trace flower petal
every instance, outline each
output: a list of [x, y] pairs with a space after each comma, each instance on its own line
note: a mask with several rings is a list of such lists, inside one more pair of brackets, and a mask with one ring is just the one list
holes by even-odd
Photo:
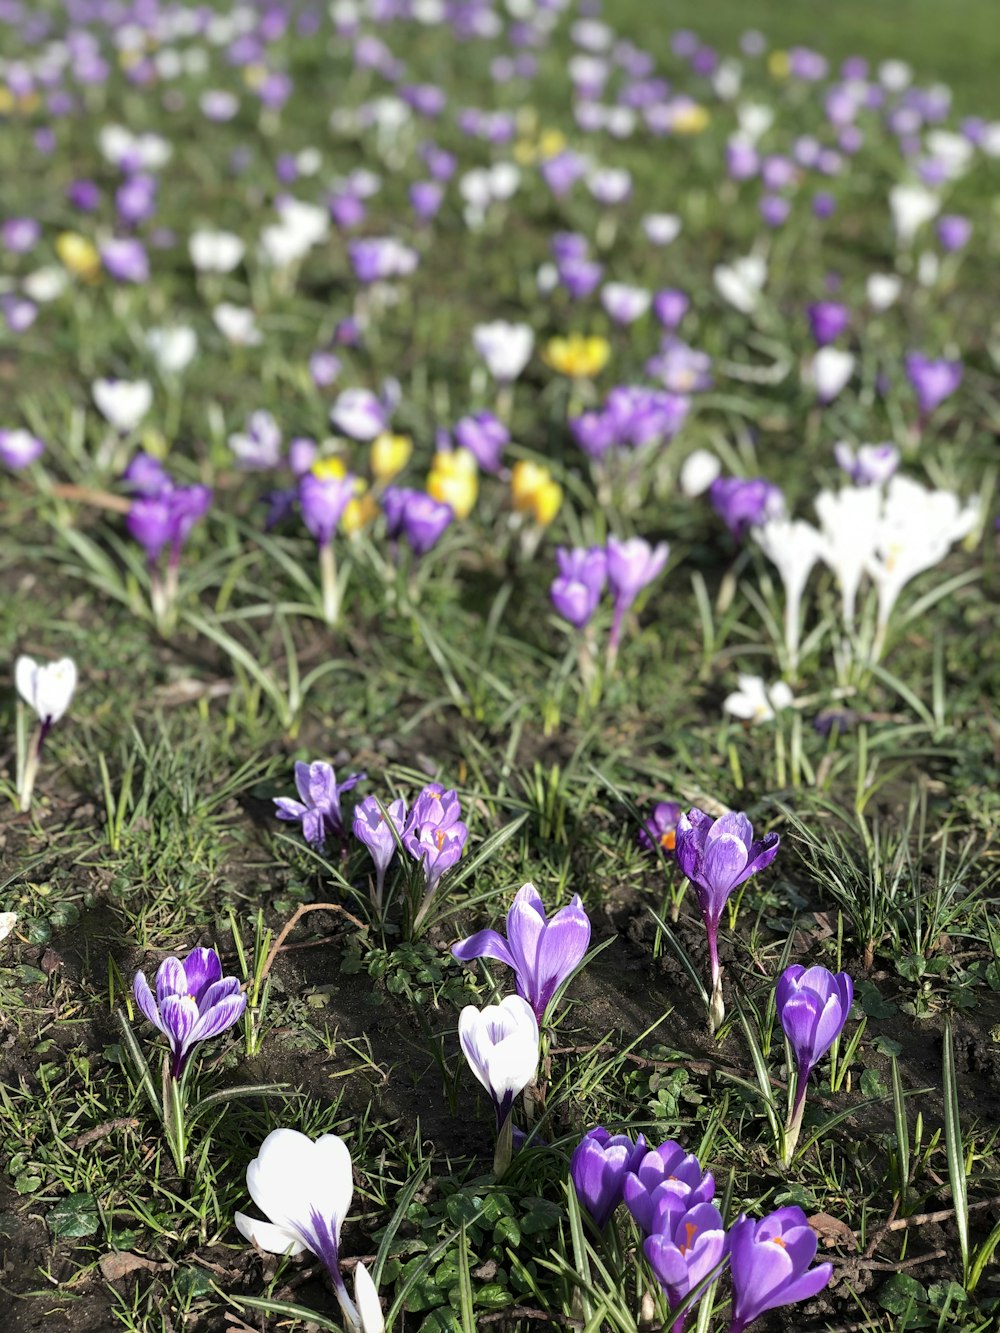
[[300, 1239], [290, 1232], [272, 1223], [257, 1219], [236, 1211], [234, 1218], [237, 1228], [246, 1239], [268, 1253], [293, 1256], [301, 1253], [307, 1248]]

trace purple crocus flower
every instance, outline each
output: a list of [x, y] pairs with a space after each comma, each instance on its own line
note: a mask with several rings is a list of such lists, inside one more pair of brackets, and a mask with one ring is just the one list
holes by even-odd
[[603, 548], [583, 548], [571, 549], [559, 547], [556, 552], [559, 574], [550, 587], [550, 597], [557, 612], [577, 628], [581, 628], [589, 622], [599, 602], [607, 581], [607, 554]]
[[822, 347], [834, 342], [848, 328], [850, 321], [850, 314], [846, 306], [838, 302], [828, 301], [821, 301], [810, 304], [807, 309], [808, 318], [812, 335], [818, 346]]
[[625, 1180], [628, 1173], [636, 1170], [647, 1150], [645, 1138], [640, 1133], [634, 1144], [628, 1134], [611, 1135], [605, 1127], [598, 1126], [585, 1134], [573, 1152], [570, 1162], [570, 1176], [580, 1203], [587, 1211], [599, 1229], [603, 1229], [622, 1200]]
[[326, 388], [335, 382], [341, 372], [342, 366], [340, 358], [334, 353], [326, 349], [319, 349], [310, 355], [309, 364], [310, 374], [314, 384], [319, 388]]
[[495, 474], [500, 470], [502, 451], [511, 439], [509, 429], [491, 412], [481, 412], [459, 419], [454, 428], [455, 440], [459, 447], [467, 449], [472, 453], [483, 470]]
[[559, 282], [566, 290], [572, 300], [582, 300], [591, 295], [603, 278], [604, 270], [603, 265], [586, 257], [571, 257], [557, 261], [557, 273]]
[[156, 178], [148, 173], [139, 173], [128, 178], [117, 190], [115, 196], [116, 210], [121, 221], [128, 226], [134, 226], [149, 220], [156, 211], [156, 196], [158, 185]]
[[341, 477], [326, 476], [320, 477], [313, 472], [306, 472], [298, 481], [298, 497], [303, 520], [308, 530], [320, 547], [329, 546], [338, 523], [354, 494], [355, 481], [351, 473]]
[[29, 252], [36, 246], [41, 234], [40, 224], [34, 219], [29, 217], [8, 218], [0, 227], [0, 243], [11, 254], [24, 254]]
[[67, 198], [71, 205], [82, 212], [93, 212], [100, 205], [101, 193], [99, 186], [93, 181], [86, 179], [72, 181], [66, 190]]
[[772, 228], [781, 227], [788, 219], [791, 209], [791, 202], [783, 196], [774, 194], [766, 194], [761, 197], [759, 204], [759, 211], [761, 218], [766, 225]]
[[790, 1111], [784, 1154], [786, 1164], [790, 1161], [799, 1135], [809, 1075], [840, 1035], [848, 1019], [853, 1001], [853, 982], [846, 973], [834, 974], [820, 965], [807, 968], [794, 964], [785, 970], [778, 982], [775, 993], [776, 1011], [796, 1062], [797, 1076], [795, 1101]]
[[812, 1298], [828, 1284], [834, 1268], [829, 1262], [810, 1268], [817, 1251], [818, 1239], [802, 1209], [796, 1206], [780, 1208], [759, 1221], [740, 1215], [728, 1234], [733, 1300], [729, 1333], [741, 1333], [765, 1311]]
[[176, 957], [168, 957], [159, 965], [155, 980], [155, 997], [142, 971], [137, 972], [133, 984], [134, 997], [145, 1017], [168, 1038], [171, 1050], [170, 1076], [176, 1080], [181, 1078], [194, 1044], [219, 1035], [238, 1021], [246, 1006], [246, 998], [236, 977], [224, 977], [219, 956], [213, 949], [196, 948], [182, 961]]
[[611, 537], [607, 543], [607, 579], [615, 600], [616, 612], [627, 610], [634, 602], [639, 593], [661, 573], [665, 566], [669, 555], [669, 548], [666, 542], [660, 542], [655, 547], [640, 537], [621, 541]]
[[144, 549], [151, 565], [156, 563], [164, 547], [170, 546], [170, 565], [175, 569], [179, 561], [181, 550], [197, 520], [205, 515], [210, 507], [212, 499], [212, 489], [199, 485], [176, 487], [168, 477], [166, 483], [156, 490], [138, 494], [132, 503], [126, 516], [126, 526], [130, 534]]
[[888, 481], [895, 473], [900, 461], [900, 450], [890, 442], [860, 445], [855, 451], [847, 442], [838, 442], [834, 447], [835, 462], [850, 478], [856, 486], [880, 485]]
[[312, 847], [321, 848], [328, 836], [343, 837], [344, 831], [341, 797], [367, 776], [364, 772], [352, 774], [342, 783], [337, 783], [334, 766], [322, 761], [307, 763], [300, 761], [294, 765], [295, 783], [301, 800], [290, 798], [274, 798], [277, 818], [290, 822], [301, 822], [305, 839]]
[[440, 209], [444, 194], [443, 186], [438, 181], [420, 181], [412, 183], [408, 192], [411, 206], [418, 219], [423, 222], [433, 221]]
[[454, 518], [454, 512], [449, 504], [436, 500], [426, 493], [412, 489], [395, 487], [385, 490], [382, 499], [383, 510], [385, 514], [387, 535], [392, 541], [403, 537], [417, 556], [425, 555], [437, 542]]
[[25, 429], [15, 429], [13, 430], [0, 430], [0, 462], [13, 471], [19, 471], [36, 461], [45, 451], [44, 443]]
[[936, 228], [938, 239], [943, 249], [947, 252], [955, 252], [964, 248], [969, 242], [972, 232], [972, 222], [963, 215], [953, 214], [947, 214], [941, 216], [937, 221]]
[[578, 894], [549, 920], [541, 898], [533, 884], [527, 883], [516, 894], [506, 917], [506, 939], [491, 929], [481, 931], [452, 947], [452, 955], [463, 962], [482, 957], [495, 958], [514, 969], [517, 992], [529, 1002], [540, 1025], [548, 1006], [558, 988], [576, 969], [586, 954], [591, 935], [591, 925]]
[[428, 892], [435, 888], [444, 872], [460, 860], [468, 834], [467, 825], [461, 821], [461, 806], [455, 790], [445, 790], [441, 784], [434, 783], [426, 785], [413, 804], [402, 835], [403, 844], [412, 857], [421, 864], [425, 874]]
[[357, 805], [354, 812], [353, 829], [355, 836], [369, 849], [376, 871], [375, 903], [381, 906], [386, 871], [397, 849], [397, 838], [394, 834], [401, 836], [406, 822], [406, 803], [400, 798], [390, 804], [383, 810], [374, 796], [369, 796]]
[[677, 328], [690, 306], [690, 300], [686, 293], [680, 290], [667, 288], [655, 293], [653, 300], [653, 310], [656, 317], [664, 328], [673, 330]]
[[108, 274], [117, 281], [138, 284], [148, 281], [150, 274], [149, 259], [143, 244], [135, 238], [118, 238], [105, 241], [100, 248], [101, 261]]
[[675, 852], [677, 824], [681, 813], [679, 805], [673, 802], [660, 802], [655, 805], [651, 814], [641, 825], [637, 839], [640, 846], [649, 851], [661, 850], [671, 854]]
[[743, 812], [730, 812], [716, 819], [696, 808], [679, 817], [676, 838], [676, 856], [681, 869], [694, 886], [706, 929], [710, 960], [712, 991], [709, 1016], [711, 1031], [716, 1031], [724, 1015], [721, 969], [717, 949], [718, 927], [725, 904], [736, 888], [772, 862], [778, 851], [780, 843], [779, 834], [771, 833], [761, 840], [754, 841], [752, 824]]
[[676, 1141], [668, 1140], [656, 1148], [649, 1150], [634, 1169], [624, 1178], [623, 1195], [625, 1203], [636, 1222], [647, 1235], [672, 1231], [672, 1224], [694, 1206], [711, 1201], [716, 1193], [713, 1173], [704, 1172], [696, 1156], [687, 1152]]
[[906, 373], [916, 396], [921, 416], [929, 416], [940, 404], [957, 390], [963, 379], [963, 364], [957, 360], [927, 358], [918, 353], [910, 353], [905, 358]]
[[751, 527], [764, 523], [770, 518], [780, 516], [784, 510], [783, 495], [778, 487], [762, 478], [719, 477], [710, 485], [709, 496], [711, 505], [736, 540], [741, 540]]
[[[684, 1213], [671, 1219], [672, 1225], [668, 1231], [650, 1236], [644, 1241], [643, 1251], [663, 1289], [672, 1310], [679, 1306], [698, 1285], [724, 1261], [727, 1249], [727, 1239], [721, 1214], [712, 1203], [703, 1202], [695, 1205]], [[671, 1333], [682, 1333], [687, 1314], [675, 1319]]]
[[142, 496], [154, 496], [173, 485], [171, 477], [160, 461], [145, 451], [138, 451], [131, 460], [122, 475], [122, 479], [134, 494]]

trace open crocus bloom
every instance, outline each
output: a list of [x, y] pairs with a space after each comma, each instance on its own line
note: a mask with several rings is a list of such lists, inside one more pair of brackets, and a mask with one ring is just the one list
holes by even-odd
[[782, 1207], [758, 1222], [741, 1215], [728, 1234], [733, 1294], [731, 1333], [740, 1333], [766, 1311], [811, 1298], [828, 1284], [833, 1270], [830, 1262], [809, 1268], [816, 1253], [818, 1239], [801, 1207]]
[[72, 659], [64, 658], [52, 663], [40, 664], [28, 655], [21, 655], [15, 663], [15, 681], [17, 690], [22, 699], [34, 709], [46, 729], [61, 718], [67, 710], [77, 683], [77, 667]]
[[552, 997], [565, 979], [571, 975], [586, 954], [591, 935], [591, 925], [578, 894], [549, 921], [541, 898], [533, 884], [527, 883], [517, 893], [507, 915], [505, 939], [494, 930], [483, 930], [452, 947], [452, 954], [462, 962], [482, 957], [496, 958], [514, 969], [518, 993], [528, 1001], [537, 1020], [541, 1022]]
[[299, 1131], [281, 1128], [271, 1131], [247, 1169], [247, 1185], [253, 1201], [269, 1220], [264, 1222], [239, 1212], [234, 1215], [237, 1228], [244, 1237], [268, 1253], [296, 1255], [308, 1250], [324, 1264], [349, 1327], [362, 1333], [382, 1333], [384, 1323], [375, 1287], [363, 1264], [358, 1264], [355, 1277], [356, 1306], [349, 1296], [340, 1271], [339, 1256], [340, 1232], [354, 1195], [350, 1153], [342, 1139], [329, 1133], [314, 1141]]
[[221, 1034], [238, 1021], [245, 1008], [246, 998], [236, 977], [223, 977], [220, 959], [214, 949], [196, 948], [182, 961], [174, 956], [166, 958], [157, 970], [155, 997], [142, 972], [136, 973], [133, 989], [135, 999], [146, 1018], [168, 1038], [172, 1051], [171, 1075], [175, 1080], [181, 1077], [193, 1047], [199, 1042]]
[[534, 1079], [539, 1057], [539, 1030], [532, 1007], [520, 995], [507, 996], [499, 1005], [486, 1006], [481, 1012], [470, 1004], [462, 1010], [459, 1023], [460, 1044], [474, 1074], [490, 1094], [495, 1106], [498, 1128], [503, 1126], [510, 1114], [514, 1099]]

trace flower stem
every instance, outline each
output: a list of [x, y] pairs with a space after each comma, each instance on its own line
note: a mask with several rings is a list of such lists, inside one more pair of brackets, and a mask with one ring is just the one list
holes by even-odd
[[162, 1103], [164, 1118], [164, 1130], [179, 1179], [183, 1179], [184, 1175], [186, 1153], [185, 1100], [185, 1080], [183, 1076], [175, 1077], [171, 1066], [169, 1054], [164, 1058], [163, 1075], [163, 1092]]
[[43, 720], [35, 730], [29, 744], [18, 788], [18, 807], [22, 813], [30, 810], [32, 798], [42, 746], [48, 727]]
[[804, 1110], [809, 1070], [804, 1070], [799, 1071], [795, 1098], [785, 1128], [782, 1158], [782, 1165], [787, 1168], [791, 1164], [800, 1135]]
[[332, 541], [320, 545], [319, 554], [324, 621], [330, 629], [338, 623], [340, 607], [340, 598], [337, 580], [336, 560]]
[[513, 1150], [513, 1135], [512, 1116], [509, 1111], [498, 1129], [497, 1141], [495, 1151], [493, 1169], [494, 1178], [498, 1181], [504, 1176], [511, 1162]]
[[722, 970], [718, 959], [717, 940], [717, 925], [707, 924], [707, 930], [712, 988], [710, 997], [708, 1014], [710, 1035], [715, 1035], [725, 1016], [725, 1007], [722, 988]]

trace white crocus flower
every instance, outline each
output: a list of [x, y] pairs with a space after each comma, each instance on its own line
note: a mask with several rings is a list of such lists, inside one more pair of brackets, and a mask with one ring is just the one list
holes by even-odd
[[885, 310], [892, 306], [899, 298], [902, 288], [902, 280], [895, 274], [874, 273], [869, 275], [866, 282], [866, 294], [869, 305], [877, 312]]
[[679, 479], [680, 490], [687, 498], [695, 498], [705, 493], [721, 473], [721, 463], [717, 456], [709, 450], [702, 448], [694, 451], [686, 458], [680, 470]]
[[145, 345], [153, 357], [160, 372], [167, 375], [181, 375], [196, 355], [198, 345], [196, 333], [190, 326], [175, 326], [149, 329], [145, 335]]
[[754, 144], [769, 130], [774, 122], [775, 114], [773, 107], [762, 103], [743, 103], [737, 107], [737, 117], [740, 133]]
[[17, 789], [19, 809], [29, 811], [42, 747], [51, 726], [60, 720], [68, 708], [77, 684], [77, 669], [74, 661], [67, 657], [52, 663], [40, 664], [30, 656], [20, 655], [15, 664], [15, 683], [18, 694], [38, 715], [39, 723], [26, 753], [22, 750], [19, 732], [17, 772]]
[[776, 713], [790, 707], [793, 702], [792, 689], [782, 680], [768, 687], [761, 677], [745, 674], [738, 674], [738, 691], [727, 696], [723, 703], [723, 711], [737, 718], [757, 724], [773, 720]]
[[327, 1133], [315, 1141], [298, 1131], [281, 1128], [269, 1133], [246, 1173], [247, 1185], [254, 1203], [269, 1220], [263, 1221], [238, 1212], [234, 1215], [237, 1228], [244, 1237], [268, 1253], [296, 1255], [308, 1250], [320, 1260], [326, 1269], [349, 1327], [357, 1333], [382, 1333], [384, 1323], [373, 1281], [360, 1263], [355, 1276], [356, 1305], [350, 1298], [340, 1271], [339, 1254], [340, 1232], [354, 1195], [350, 1153], [341, 1137]]
[[219, 330], [231, 344], [238, 346], [259, 346], [263, 340], [263, 335], [256, 324], [256, 316], [252, 309], [238, 306], [227, 302], [221, 302], [212, 309], [212, 318]]
[[514, 1100], [534, 1078], [539, 1060], [539, 1029], [533, 1010], [526, 1000], [518, 995], [510, 995], [498, 1005], [486, 1006], [481, 1012], [473, 1005], [466, 1006], [461, 1013], [459, 1023], [460, 1044], [474, 1075], [489, 1093], [496, 1109], [498, 1126], [502, 1126], [508, 1118]]
[[713, 271], [713, 278], [716, 288], [726, 301], [736, 309], [746, 314], [752, 313], [758, 306], [767, 276], [767, 266], [764, 259], [755, 255], [749, 255], [738, 259], [727, 265], [717, 265]]
[[35, 270], [24, 279], [23, 286], [24, 295], [39, 304], [47, 304], [59, 298], [69, 285], [69, 276], [66, 270], [58, 266], [47, 266]]
[[857, 594], [861, 579], [874, 554], [882, 506], [882, 493], [878, 486], [843, 487], [840, 491], [823, 490], [816, 497], [815, 508], [820, 521], [821, 541], [819, 557], [835, 575], [841, 591], [845, 628], [851, 629], [854, 622]]
[[800, 611], [803, 592], [813, 567], [820, 555], [822, 539], [818, 530], [805, 521], [774, 518], [754, 528], [751, 533], [767, 557], [777, 568], [783, 584], [785, 595], [785, 643], [791, 671], [797, 668], [800, 636]]
[[236, 268], [244, 257], [245, 245], [240, 237], [230, 232], [219, 230], [200, 230], [192, 233], [189, 239], [189, 252], [192, 263], [199, 272], [217, 274], [228, 274]]
[[888, 483], [874, 544], [874, 553], [868, 564], [868, 571], [878, 590], [879, 606], [876, 657], [883, 644], [889, 618], [903, 588], [915, 577], [940, 562], [953, 544], [969, 535], [980, 520], [980, 506], [977, 498], [963, 504], [959, 496], [947, 490], [932, 490], [909, 478], [897, 475]]
[[889, 203], [898, 244], [907, 246], [911, 243], [919, 229], [937, 215], [941, 206], [941, 199], [937, 194], [918, 184], [899, 184], [890, 190]]
[[815, 390], [820, 403], [827, 404], [837, 397], [849, 381], [854, 371], [856, 360], [853, 354], [832, 346], [825, 346], [818, 350], [806, 370], [804, 378]]
[[52, 663], [40, 664], [30, 656], [20, 655], [15, 663], [15, 684], [20, 697], [34, 709], [43, 725], [49, 727], [60, 719], [67, 710], [77, 684], [77, 669], [74, 661], [67, 657]]
[[534, 343], [534, 333], [530, 326], [500, 320], [478, 325], [473, 329], [473, 341], [476, 351], [483, 360], [494, 379], [502, 383], [511, 383], [520, 376], [532, 354]]
[[0, 914], [0, 941], [6, 938], [15, 929], [17, 922], [17, 913], [13, 912], [4, 912]]
[[652, 244], [658, 246], [666, 246], [670, 244], [680, 235], [682, 228], [682, 219], [675, 214], [667, 213], [646, 214], [642, 219], [641, 224], [647, 239]]
[[152, 406], [153, 398], [152, 388], [147, 380], [130, 381], [101, 378], [92, 384], [92, 393], [95, 404], [109, 423], [122, 434], [127, 434], [136, 428]]

